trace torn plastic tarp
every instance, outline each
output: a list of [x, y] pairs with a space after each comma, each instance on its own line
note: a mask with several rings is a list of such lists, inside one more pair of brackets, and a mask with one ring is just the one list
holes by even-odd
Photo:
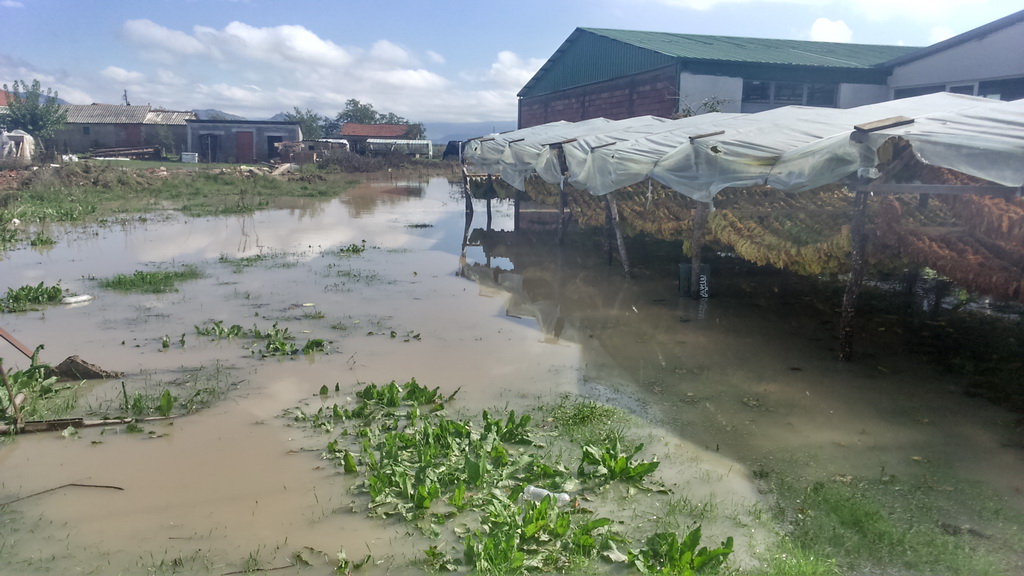
[[[980, 98], [947, 93], [939, 93], [919, 97], [885, 102], [848, 109], [786, 107], [724, 121], [710, 126], [724, 133], [683, 144], [663, 156], [649, 173], [650, 177], [683, 194], [700, 201], [709, 202], [724, 188], [767, 184], [781, 190], [800, 191], [837, 181], [857, 172], [861, 168], [875, 168], [877, 147], [890, 136], [910, 134], [931, 124], [927, 118], [941, 114], [943, 118], [955, 117], [957, 112], [1006, 104]], [[850, 140], [855, 125], [886, 119], [896, 115], [915, 119], [914, 123], [870, 134], [866, 143]], [[960, 132], [948, 131], [945, 136], [930, 138], [950, 144], [986, 129], [978, 125]], [[974, 161], [976, 172], [991, 174], [995, 166], [984, 168]], [[972, 156], [987, 156], [983, 145]], [[975, 148], [961, 145], [960, 150]]]
[[669, 119], [652, 116], [641, 116], [622, 120], [609, 120], [602, 118], [579, 122], [564, 126], [543, 134], [510, 141], [501, 158], [500, 174], [503, 179], [518, 190], [525, 189], [525, 179], [530, 173], [544, 171], [546, 176], [545, 181], [559, 182], [561, 173], [557, 157], [550, 150], [550, 145], [590, 135], [628, 129], [632, 127], [640, 127], [662, 125], [671, 121]]
[[575, 124], [567, 121], [559, 121], [498, 134], [493, 134], [483, 137], [470, 140], [464, 146], [463, 157], [466, 164], [472, 167], [475, 172], [486, 174], [498, 174], [500, 169], [500, 161], [509, 141], [547, 133], [555, 130], [559, 127]]

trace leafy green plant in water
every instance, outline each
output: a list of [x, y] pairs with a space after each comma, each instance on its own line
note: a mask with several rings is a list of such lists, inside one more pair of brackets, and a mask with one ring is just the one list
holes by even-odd
[[[576, 479], [562, 463], [559, 453], [536, 452], [538, 435], [528, 414], [483, 412], [477, 421], [448, 418], [445, 404], [456, 396], [443, 396], [438, 388], [426, 388], [413, 379], [406, 383], [366, 384], [356, 392], [357, 405], [351, 408], [327, 403], [331, 390], [325, 385], [320, 388], [321, 407], [314, 413], [291, 410], [294, 420], [335, 434], [321, 456], [334, 462], [348, 475], [359, 475], [353, 491], [367, 495], [369, 515], [384, 517], [401, 516], [432, 538], [441, 538], [443, 525], [465, 525], [464, 515], [480, 516], [479, 525], [455, 529], [463, 548], [462, 562], [472, 573], [489, 574], [549, 573], [584, 570], [601, 555], [621, 564], [628, 558], [615, 549], [629, 540], [615, 531], [613, 521], [550, 496], [537, 501], [523, 497], [526, 484], [541, 484], [554, 488], [570, 485], [581, 486], [580, 479], [603, 484], [613, 479], [640, 480], [658, 467], [656, 462], [631, 462], [643, 445], [624, 454], [617, 442], [594, 452], [598, 455], [606, 453], [612, 470]], [[429, 566], [455, 568], [455, 560], [435, 547], [424, 552]], [[591, 474], [597, 466], [588, 465], [581, 470]]]
[[30, 240], [30, 245], [35, 247], [42, 246], [51, 246], [56, 244], [56, 240], [47, 234], [40, 231]]
[[[42, 346], [37, 348], [29, 367], [23, 370], [7, 372], [7, 379], [15, 396], [25, 393], [25, 401], [19, 409], [25, 420], [41, 420], [62, 417], [70, 413], [78, 403], [75, 393], [76, 384], [59, 384], [56, 376], [52, 375], [49, 365], [38, 363], [38, 354]], [[6, 387], [0, 385], [0, 418], [9, 419], [9, 423], [13, 423], [14, 415], [11, 408], [12, 400], [8, 395]]]
[[177, 283], [200, 278], [204, 275], [195, 265], [186, 265], [176, 270], [148, 271], [136, 271], [131, 274], [119, 274], [112, 277], [100, 280], [100, 286], [104, 288], [124, 292], [156, 293], [177, 292]]
[[680, 541], [674, 532], [658, 532], [648, 537], [643, 548], [631, 550], [628, 555], [629, 562], [635, 566], [642, 574], [659, 574], [685, 576], [691, 576], [701, 573], [715, 570], [721, 566], [733, 551], [734, 538], [730, 537], [718, 547], [710, 549], [705, 546], [700, 548], [701, 528], [699, 524]]
[[52, 286], [47, 286], [41, 281], [37, 286], [25, 285], [16, 289], [8, 288], [6, 293], [0, 300], [0, 309], [4, 312], [15, 312], [28, 310], [42, 305], [56, 303], [63, 298], [64, 292], [59, 283]]
[[599, 447], [591, 444], [583, 446], [583, 453], [582, 460], [577, 473], [580, 478], [600, 478], [610, 482], [619, 480], [632, 482], [639, 481], [657, 469], [660, 463], [656, 461], [647, 461], [633, 462], [632, 458], [644, 448], [643, 444], [636, 445], [628, 454], [622, 450], [619, 438], [615, 437], [610, 443], [603, 444]]
[[366, 241], [364, 240], [359, 244], [352, 243], [347, 246], [341, 248], [338, 252], [342, 255], [358, 255], [363, 253], [366, 249]]
[[222, 320], [208, 322], [202, 326], [196, 325], [195, 328], [197, 334], [201, 336], [209, 336], [218, 339], [232, 338], [240, 336], [245, 333], [245, 329], [240, 325], [234, 324], [229, 327], [225, 327]]

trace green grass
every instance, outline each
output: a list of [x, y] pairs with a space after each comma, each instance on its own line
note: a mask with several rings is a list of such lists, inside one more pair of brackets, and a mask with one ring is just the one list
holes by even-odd
[[99, 281], [100, 286], [106, 289], [124, 292], [149, 293], [159, 293], [176, 292], [178, 284], [182, 282], [202, 278], [204, 273], [197, 267], [193, 265], [186, 265], [174, 270], [148, 271], [136, 271], [131, 274], [120, 274]]
[[[56, 168], [43, 168], [26, 175], [20, 187], [5, 198], [5, 208], [0, 210], [0, 223], [16, 218], [27, 224], [41, 222], [77, 222], [102, 219], [129, 213], [140, 213], [169, 209], [195, 216], [247, 213], [272, 206], [278, 198], [332, 198], [359, 182], [350, 175], [325, 173], [312, 176], [305, 173], [280, 177], [240, 171], [238, 165], [188, 165], [175, 162], [151, 162], [135, 161], [117, 162], [88, 160]], [[0, 230], [0, 242], [11, 242], [16, 238], [13, 229]]]
[[[769, 576], [791, 576], [846, 573], [882, 573], [943, 574], [947, 576], [993, 576], [1015, 573], [1007, 558], [1020, 557], [1024, 550], [1020, 539], [999, 534], [1000, 526], [1019, 526], [1024, 520], [1023, 515], [994, 506], [1001, 518], [993, 518], [991, 513], [973, 513], [983, 526], [992, 526], [995, 534], [987, 534], [984, 527], [975, 532], [950, 521], [961, 516], [943, 501], [945, 493], [926, 483], [922, 485], [888, 476], [880, 478], [846, 478], [813, 482], [778, 479], [773, 483], [776, 521], [789, 528], [778, 553], [767, 560], [768, 570], [754, 574]], [[978, 505], [1000, 500], [992, 495], [978, 494]]]

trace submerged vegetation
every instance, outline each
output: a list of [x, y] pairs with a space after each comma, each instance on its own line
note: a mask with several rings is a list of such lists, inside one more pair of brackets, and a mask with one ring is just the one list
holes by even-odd
[[131, 274], [118, 274], [112, 277], [100, 280], [99, 285], [104, 288], [123, 292], [156, 293], [176, 292], [178, 283], [203, 278], [203, 272], [197, 267], [193, 265], [183, 265], [177, 269], [154, 271], [136, 271]]
[[[592, 502], [617, 498], [614, 486], [623, 485], [654, 498], [668, 498], [661, 483], [647, 479], [658, 469], [659, 461], [634, 459], [643, 449], [642, 443], [624, 451], [619, 435], [606, 436], [595, 445], [563, 446], [555, 433], [536, 427], [530, 415], [480, 413], [478, 418], [455, 417], [448, 408], [459, 390], [447, 396], [411, 380], [404, 384], [366, 385], [356, 393], [357, 405], [327, 404], [330, 392], [325, 385], [319, 392], [324, 404], [312, 414], [297, 408], [286, 413], [292, 420], [331, 435], [322, 456], [353, 477], [352, 491], [368, 499], [369, 515], [383, 518], [399, 517], [435, 543], [423, 550], [423, 564], [434, 570], [458, 570], [460, 566], [481, 574], [512, 574], [590, 571], [600, 562], [633, 566], [643, 574], [684, 574], [715, 573], [734, 550], [731, 536], [714, 549], [702, 545], [700, 524], [691, 527], [680, 540], [673, 531], [637, 535], [634, 522], [613, 512], [608, 518], [590, 507]], [[574, 451], [580, 454], [576, 472], [559, 457]]]
[[41, 282], [37, 285], [26, 285], [15, 289], [8, 287], [7, 292], [0, 299], [0, 311], [7, 312], [17, 312], [24, 311], [45, 305], [59, 303], [65, 294], [58, 281], [57, 285], [48, 286]]
[[300, 348], [293, 342], [294, 338], [287, 327], [281, 327], [275, 322], [270, 328], [263, 330], [254, 325], [252, 329], [244, 329], [241, 325], [235, 324], [225, 327], [223, 321], [218, 320], [208, 322], [201, 326], [195, 325], [196, 335], [208, 337], [216, 340], [238, 338], [243, 337], [252, 340], [248, 348], [251, 354], [260, 358], [275, 356], [289, 356], [301, 353], [307, 355], [328, 350], [329, 343], [323, 339], [311, 338]]

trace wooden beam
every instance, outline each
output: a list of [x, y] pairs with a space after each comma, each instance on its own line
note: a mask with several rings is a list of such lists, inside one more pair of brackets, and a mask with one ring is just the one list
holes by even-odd
[[689, 137], [689, 141], [692, 143], [697, 140], [708, 137], [721, 135], [725, 133], [724, 129], [718, 131], [712, 132], [695, 135]]
[[627, 278], [631, 277], [631, 270], [628, 255], [624, 241], [624, 237], [617, 209], [617, 206], [612, 194], [610, 193], [606, 195], [607, 206], [609, 211], [620, 258], [624, 272]]
[[914, 123], [914, 119], [904, 116], [896, 116], [888, 118], [860, 124], [854, 126], [855, 131], [863, 133], [868, 133]]
[[690, 294], [693, 299], [698, 300], [706, 296], [700, 288], [700, 276], [702, 257], [702, 253], [706, 240], [706, 231], [709, 215], [709, 209], [708, 204], [699, 201], [694, 214], [694, 221], [692, 227], [693, 236], [692, 240]]

